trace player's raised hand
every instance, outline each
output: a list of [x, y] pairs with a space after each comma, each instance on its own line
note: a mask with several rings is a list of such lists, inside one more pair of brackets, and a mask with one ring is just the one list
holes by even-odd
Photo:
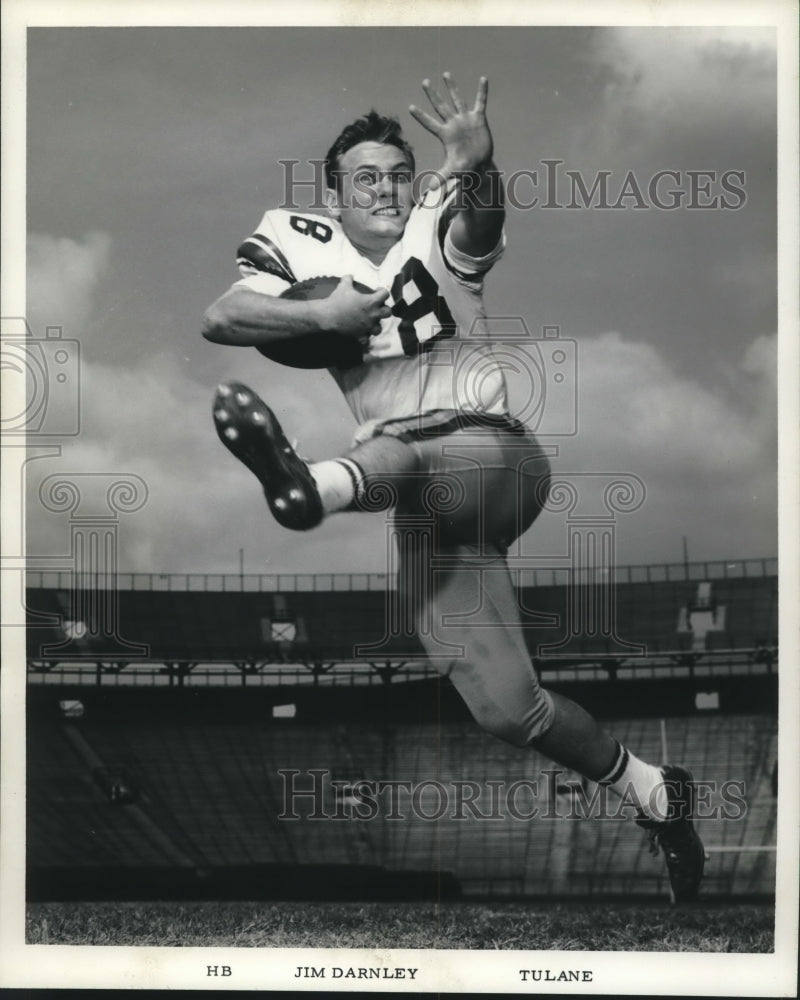
[[320, 301], [320, 305], [324, 311], [325, 328], [362, 341], [380, 332], [381, 321], [391, 315], [391, 311], [385, 304], [390, 294], [388, 289], [383, 288], [369, 294], [362, 293], [354, 288], [352, 276], [348, 275], [343, 277], [332, 293], [325, 299]]
[[473, 107], [467, 108], [450, 73], [445, 72], [442, 76], [449, 95], [449, 101], [443, 98], [431, 84], [429, 80], [424, 80], [422, 86], [432, 105], [435, 115], [430, 114], [413, 105], [408, 108], [413, 117], [425, 128], [441, 140], [445, 153], [445, 160], [440, 172], [445, 178], [481, 168], [490, 161], [493, 153], [493, 142], [485, 112], [488, 92], [488, 80], [484, 77], [480, 78], [477, 95]]

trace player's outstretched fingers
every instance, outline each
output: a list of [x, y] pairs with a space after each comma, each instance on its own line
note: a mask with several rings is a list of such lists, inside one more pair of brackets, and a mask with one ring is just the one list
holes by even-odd
[[462, 113], [467, 110], [454, 79], [449, 72], [443, 72], [443, 78], [449, 93], [455, 109], [457, 113]]
[[440, 122], [424, 111], [412, 103], [409, 107], [409, 112], [425, 129], [438, 137], [440, 135], [442, 126]]
[[488, 79], [482, 76], [479, 81], [479, 85], [474, 108], [474, 111], [481, 114], [485, 112], [488, 95]]
[[433, 87], [428, 79], [422, 80], [422, 87], [432, 106], [443, 121], [445, 121], [452, 116], [452, 111], [445, 101], [439, 94], [437, 90]]

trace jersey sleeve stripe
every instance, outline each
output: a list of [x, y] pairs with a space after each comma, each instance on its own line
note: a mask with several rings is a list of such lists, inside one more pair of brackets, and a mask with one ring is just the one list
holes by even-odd
[[262, 243], [276, 258], [290, 277], [290, 279], [294, 284], [297, 280], [286, 257], [276, 244], [266, 236], [260, 233], [255, 233], [252, 238]]
[[449, 194], [438, 222], [437, 231], [437, 240], [441, 256], [446, 268], [458, 281], [471, 287], [480, 286], [486, 274], [501, 256], [505, 248], [505, 234], [503, 234], [496, 248], [484, 257], [474, 258], [460, 251], [453, 245], [450, 228], [457, 212], [454, 202], [456, 187]]
[[447, 264], [456, 273], [464, 273], [476, 276], [474, 280], [480, 280], [493, 265], [498, 261], [505, 251], [506, 241], [505, 231], [503, 231], [495, 248], [483, 257], [474, 257], [458, 249], [453, 243], [451, 231], [449, 229], [445, 235], [443, 247], [443, 255]]
[[237, 264], [241, 275], [247, 277], [261, 273], [267, 273], [272, 274], [291, 284], [292, 279], [283, 266], [272, 254], [253, 238], [249, 238], [241, 244], [237, 251]]
[[253, 273], [253, 268], [258, 271], [266, 271], [276, 275], [293, 284], [297, 281], [286, 257], [273, 241], [261, 233], [255, 233], [243, 242], [237, 251], [237, 261], [243, 273]]
[[460, 282], [471, 285], [480, 285], [483, 275], [467, 273], [456, 268], [450, 260], [445, 248], [445, 241], [455, 214], [451, 203], [444, 210], [439, 220], [437, 228], [437, 241], [442, 259], [446, 268]]

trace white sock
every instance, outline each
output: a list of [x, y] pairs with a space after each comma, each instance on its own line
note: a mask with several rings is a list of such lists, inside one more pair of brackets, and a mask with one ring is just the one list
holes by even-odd
[[598, 783], [606, 786], [616, 794], [627, 801], [637, 805], [648, 818], [662, 820], [667, 817], [668, 803], [667, 792], [664, 782], [664, 776], [660, 768], [642, 761], [618, 743], [618, 752], [612, 767]]
[[334, 459], [311, 464], [309, 468], [319, 490], [325, 512], [330, 513], [343, 510], [351, 506], [364, 477], [363, 471], [357, 463], [348, 459]]

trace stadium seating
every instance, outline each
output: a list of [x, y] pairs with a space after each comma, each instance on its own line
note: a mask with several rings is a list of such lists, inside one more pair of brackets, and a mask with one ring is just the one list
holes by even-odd
[[[664, 859], [650, 857], [645, 836], [633, 823], [594, 818], [581, 822], [569, 818], [596, 789], [570, 773], [542, 777], [551, 764], [490, 738], [476, 726], [447, 682], [385, 684], [367, 669], [338, 686], [330, 664], [361, 659], [388, 667], [423, 654], [417, 639], [392, 630], [391, 592], [365, 589], [317, 589], [193, 590], [188, 582], [181, 588], [124, 589], [99, 595], [57, 586], [28, 588], [26, 595], [30, 687], [28, 701], [28, 874], [73, 871], [202, 871], [326, 865], [353, 870], [450, 873], [465, 894], [520, 895], [665, 894]], [[607, 724], [620, 740], [646, 759], [660, 760], [665, 735], [670, 760], [688, 765], [697, 779], [717, 782], [703, 806], [743, 815], [698, 820], [709, 853], [706, 895], [771, 894], [775, 884], [776, 799], [773, 788], [776, 742], [774, 651], [777, 643], [777, 578], [772, 575], [656, 578], [620, 583], [610, 592], [556, 584], [518, 589], [525, 639], [548, 684], [568, 683], [587, 707], [624, 716]], [[379, 795], [381, 814], [368, 821], [309, 818], [310, 798], [298, 799], [298, 819], [282, 818], [289, 770], [304, 789], [314, 769], [330, 772], [315, 802], [328, 815], [345, 816], [359, 801], [353, 782], [411, 782], [418, 795], [395, 788], [400, 819], [386, 818], [387, 794]], [[570, 661], [570, 657], [625, 657], [634, 643], [648, 654], [685, 651], [686, 663], [600, 669]], [[173, 668], [186, 671], [206, 661], [230, 664], [234, 688], [171, 687]], [[703, 689], [710, 670], [692, 659], [701, 650], [739, 650]], [[115, 687], [135, 663], [151, 664], [150, 689]], [[73, 661], [86, 667], [78, 685], [66, 687], [53, 665]], [[536, 820], [509, 816], [508, 789], [516, 783], [518, 811], [539, 807]], [[259, 670], [265, 664], [275, 665], [260, 687], [242, 689], [246, 669]], [[280, 688], [282, 665], [295, 664], [305, 683], [290, 689]], [[272, 705], [297, 701], [298, 718], [273, 718]], [[59, 699], [85, 700], [85, 713], [60, 711]], [[443, 817], [435, 819], [442, 793], [447, 796]], [[703, 631], [687, 627], [700, 614]], [[704, 692], [709, 710], [696, 711]], [[656, 712], [667, 716], [663, 733]]]
[[[29, 866], [33, 869], [194, 865], [198, 868], [274, 864], [376, 865], [391, 871], [442, 871], [455, 875], [465, 894], [530, 895], [665, 894], [663, 859], [649, 857], [645, 835], [631, 823], [601, 818], [577, 821], [576, 774], [542, 775], [552, 764], [493, 739], [470, 723], [347, 726], [330, 722], [314, 726], [266, 718], [196, 715], [188, 703], [181, 715], [104, 712], [100, 703], [76, 721], [41, 716], [29, 729]], [[774, 718], [709, 714], [665, 720], [670, 757], [686, 763], [698, 779], [718, 782], [707, 806], [718, 809], [726, 804], [719, 783], [743, 782], [728, 804], [735, 805], [737, 795], [747, 804], [744, 817], [698, 821], [710, 855], [705, 895], [774, 892], [774, 854], [751, 849], [775, 844], [776, 801], [770, 786], [776, 751]], [[397, 789], [396, 809], [403, 819], [387, 819], [388, 797], [377, 795], [384, 808], [372, 821], [329, 818], [357, 802], [344, 786], [362, 780], [426, 783], [413, 804], [410, 791]], [[657, 720], [616, 720], [611, 727], [621, 740], [648, 759], [661, 759], [661, 732]], [[114, 802], [97, 779], [98, 763], [105, 772], [125, 773], [137, 796], [131, 802]], [[509, 812], [509, 786], [521, 782], [512, 803], [521, 815], [538, 805], [538, 819], [519, 819]], [[476, 793], [475, 808], [485, 816], [500, 812], [505, 818], [478, 819], [462, 799]], [[317, 789], [318, 798], [298, 796], [287, 801], [286, 789]], [[459, 793], [457, 782], [474, 782], [473, 790]], [[329, 772], [313, 785], [312, 769]], [[330, 817], [311, 819], [313, 807]], [[327, 778], [341, 782], [338, 795]], [[537, 782], [536, 796], [524, 782]], [[296, 811], [299, 819], [278, 818]]]
[[[153, 839], [131, 811], [111, 804], [94, 779], [94, 767], [76, 753], [64, 726], [48, 725], [30, 731], [27, 748], [27, 849], [30, 867], [44, 866], [54, 868], [61, 866], [69, 868], [88, 863], [92, 865], [118, 865], [121, 858], [129, 866], [172, 865], [177, 862], [172, 853], [164, 850], [159, 838]], [[117, 756], [116, 748], [108, 751], [105, 760], [111, 763]]]
[[[38, 625], [32, 614], [28, 637], [28, 656], [33, 659], [106, 658], [170, 660], [287, 661], [421, 657], [422, 648], [414, 635], [395, 634], [389, 606], [394, 597], [392, 591], [231, 592], [176, 590], [121, 590], [113, 595], [113, 627], [91, 627], [85, 637], [69, 640], [62, 629]], [[519, 591], [519, 606], [527, 644], [533, 656], [650, 653], [693, 648], [693, 635], [679, 624], [697, 593], [696, 581], [622, 582], [610, 591], [564, 586], [523, 587]], [[766, 576], [714, 580], [712, 592], [720, 621], [702, 638], [705, 649], [749, 648], [777, 642], [777, 578]], [[86, 592], [28, 588], [28, 609], [59, 614], [68, 621], [92, 604]], [[148, 655], [130, 650], [131, 643], [144, 644]]]

